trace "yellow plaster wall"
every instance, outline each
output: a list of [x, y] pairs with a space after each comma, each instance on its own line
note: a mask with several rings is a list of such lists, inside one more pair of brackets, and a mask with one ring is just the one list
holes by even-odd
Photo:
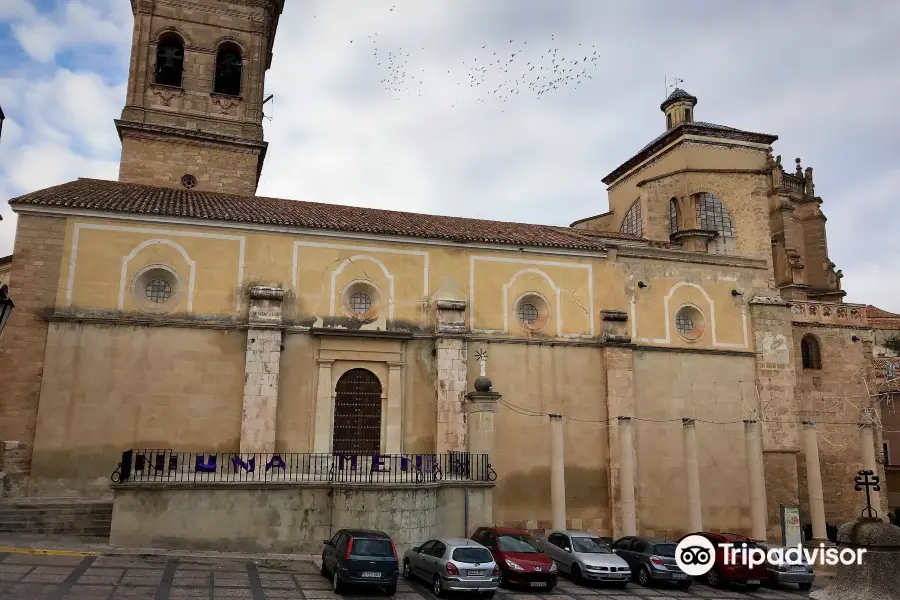
[[[755, 365], [753, 357], [690, 354], [682, 352], [636, 351], [634, 365], [636, 467], [637, 471], [639, 529], [647, 534], [676, 536], [684, 533], [687, 520], [683, 434], [680, 418], [697, 418], [696, 427], [704, 528], [708, 530], [749, 531], [749, 503], [745, 445], [742, 420], [749, 417], [749, 408], [757, 406], [754, 387]], [[730, 423], [724, 426], [701, 422]]]
[[549, 528], [550, 516], [549, 453], [549, 421], [547, 417], [521, 414], [532, 411], [561, 413], [581, 420], [567, 420], [564, 426], [567, 503], [567, 514], [570, 519], [581, 519], [583, 527], [599, 530], [609, 526], [607, 475], [607, 439], [605, 426], [581, 421], [602, 421], [606, 419], [605, 374], [601, 350], [597, 348], [527, 344], [487, 344], [472, 342], [469, 349], [468, 389], [472, 389], [473, 383], [479, 372], [474, 351], [482, 347], [488, 351], [488, 373], [503, 398], [495, 417], [497, 456], [492, 458], [498, 477], [494, 498], [494, 519], [496, 523], [525, 527], [531, 519], [538, 521], [536, 528]]
[[31, 490], [32, 494], [108, 493], [109, 476], [121, 458], [121, 451], [131, 448], [171, 448], [183, 451], [227, 451], [236, 449], [240, 438], [246, 333], [242, 331], [220, 331], [183, 328], [149, 328], [67, 323], [50, 323], [34, 446]]

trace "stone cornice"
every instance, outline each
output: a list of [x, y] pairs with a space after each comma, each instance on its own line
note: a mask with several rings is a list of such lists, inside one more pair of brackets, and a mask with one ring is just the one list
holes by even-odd
[[758, 269], [767, 269], [768, 265], [765, 260], [727, 255], [718, 255], [667, 249], [627, 247], [623, 246], [618, 248], [617, 257], [622, 257], [661, 260], [669, 260], [679, 262]]
[[232, 146], [236, 145], [256, 149], [265, 154], [268, 145], [267, 141], [224, 135], [205, 131], [191, 130], [161, 125], [120, 120], [116, 118], [115, 124], [121, 140], [124, 131], [133, 132], [141, 132], [147, 134], [167, 135], [211, 142]]

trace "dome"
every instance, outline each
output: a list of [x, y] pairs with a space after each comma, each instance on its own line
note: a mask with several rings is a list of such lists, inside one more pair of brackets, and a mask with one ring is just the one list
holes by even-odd
[[696, 97], [692, 95], [680, 88], [676, 88], [659, 107], [663, 112], [670, 106], [675, 103], [682, 100], [686, 100], [690, 102], [692, 106], [696, 105], [698, 101]]

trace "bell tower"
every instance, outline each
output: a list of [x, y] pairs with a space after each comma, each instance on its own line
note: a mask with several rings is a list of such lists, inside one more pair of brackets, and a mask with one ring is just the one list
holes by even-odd
[[115, 121], [122, 144], [119, 180], [123, 182], [255, 195], [268, 144], [263, 140], [262, 117], [265, 74], [271, 63], [273, 43], [284, 0], [131, 0], [134, 24], [126, 103], [120, 119]]

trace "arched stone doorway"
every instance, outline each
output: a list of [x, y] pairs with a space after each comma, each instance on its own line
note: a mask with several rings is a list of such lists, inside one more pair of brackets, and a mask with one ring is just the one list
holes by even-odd
[[368, 370], [359, 367], [348, 371], [341, 376], [336, 385], [335, 392], [332, 451], [337, 454], [378, 454], [381, 449], [382, 390], [381, 383], [375, 374]]

